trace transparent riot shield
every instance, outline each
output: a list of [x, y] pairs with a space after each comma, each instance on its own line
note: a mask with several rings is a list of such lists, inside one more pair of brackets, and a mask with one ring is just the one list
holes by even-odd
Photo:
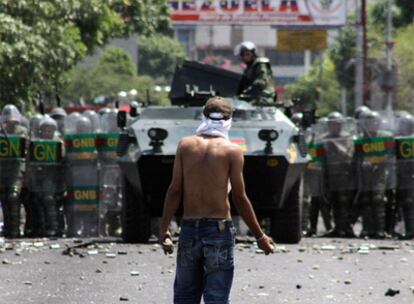
[[63, 157], [63, 145], [62, 141], [35, 139], [30, 141], [27, 173], [28, 187], [30, 192], [41, 193], [49, 193], [56, 194], [64, 191]]
[[21, 188], [23, 181], [23, 176], [25, 164], [26, 150], [26, 137], [18, 135], [6, 135], [0, 132], [0, 191], [4, 191], [5, 189], [13, 187], [17, 187]]
[[325, 189], [326, 193], [335, 192], [348, 192], [350, 193], [356, 189], [355, 178], [354, 153], [354, 141], [357, 130], [355, 119], [342, 117], [337, 119], [330, 119], [320, 125], [321, 132], [322, 136], [318, 138], [318, 143], [323, 146], [324, 154], [323, 164], [325, 181]]
[[64, 128], [72, 133], [65, 133], [66, 163], [66, 173], [67, 195], [65, 202], [65, 207], [68, 226], [68, 236], [94, 236], [98, 234], [99, 189], [98, 176], [98, 161], [96, 146], [96, 134], [90, 119], [82, 115], [74, 119], [74, 123], [68, 122], [74, 128]]
[[323, 145], [316, 143], [309, 143], [308, 146], [308, 151], [311, 157], [312, 157], [312, 161], [309, 163], [305, 172], [305, 187], [304, 191], [306, 195], [309, 195], [313, 197], [321, 197], [323, 193], [323, 185], [324, 181], [323, 174], [323, 168], [322, 164], [324, 157], [324, 150]]
[[112, 110], [107, 113], [103, 114], [101, 118], [101, 127], [102, 133], [97, 134], [97, 138], [96, 143], [100, 165], [99, 184], [100, 201], [99, 208], [99, 231], [102, 236], [119, 236], [121, 232], [121, 221], [120, 223], [121, 209], [122, 191], [121, 174], [120, 169], [116, 161], [117, 157], [116, 151], [118, 143], [119, 131], [116, 124], [117, 112], [116, 110]]
[[357, 162], [358, 178], [358, 189], [362, 192], [367, 192], [374, 191], [383, 194], [386, 190], [394, 188], [396, 183], [395, 170], [396, 166], [395, 149], [395, 143], [393, 135], [388, 129], [383, 128], [384, 122], [377, 119], [367, 118], [361, 118], [359, 124], [362, 129], [361, 135], [355, 142], [355, 154]]
[[401, 112], [396, 119], [396, 155], [397, 163], [396, 167], [397, 185], [397, 189], [404, 191], [404, 196], [408, 195], [414, 197], [414, 127], [414, 117], [410, 114], [406, 112]]

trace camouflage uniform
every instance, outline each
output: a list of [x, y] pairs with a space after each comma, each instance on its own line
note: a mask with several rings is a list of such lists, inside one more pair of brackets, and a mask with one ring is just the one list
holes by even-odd
[[[7, 237], [11, 237], [15, 238], [20, 236], [20, 220], [21, 194], [23, 182], [25, 167], [26, 142], [27, 136], [27, 129], [20, 125], [21, 121], [21, 115], [17, 108], [13, 105], [6, 105], [2, 112], [2, 129], [0, 133], [0, 138], [2, 142], [2, 151], [0, 159], [0, 200], [2, 204], [4, 222], [3, 231], [3, 235]], [[2, 152], [11, 151], [11, 146], [18, 147], [18, 149], [13, 149], [18, 153], [4, 153]]]
[[261, 106], [268, 105], [274, 105], [276, 95], [272, 73], [270, 62], [268, 58], [258, 57], [249, 65], [245, 69], [239, 86], [238, 93], [241, 99], [251, 102], [252, 104]]

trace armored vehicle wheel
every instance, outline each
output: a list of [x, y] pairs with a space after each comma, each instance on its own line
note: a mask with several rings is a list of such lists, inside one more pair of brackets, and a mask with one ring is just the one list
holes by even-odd
[[143, 243], [148, 242], [151, 234], [151, 220], [148, 208], [145, 205], [142, 199], [138, 195], [135, 191], [133, 186], [129, 182], [125, 177], [124, 179], [124, 186], [122, 210], [121, 216], [122, 230], [122, 237], [123, 241], [130, 243]]
[[301, 224], [302, 214], [303, 192], [303, 182], [301, 177], [293, 186], [287, 199], [286, 199], [284, 208], [276, 211], [271, 219], [270, 231], [270, 235], [276, 243], [295, 244], [301, 240], [302, 233]]

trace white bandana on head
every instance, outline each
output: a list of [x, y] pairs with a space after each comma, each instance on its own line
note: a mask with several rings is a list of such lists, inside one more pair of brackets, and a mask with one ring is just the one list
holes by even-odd
[[209, 113], [209, 117], [206, 117], [203, 113], [202, 118], [202, 122], [196, 131], [196, 134], [199, 135], [216, 136], [221, 137], [228, 139], [228, 134], [232, 123], [232, 119], [224, 120], [224, 114], [217, 112]]

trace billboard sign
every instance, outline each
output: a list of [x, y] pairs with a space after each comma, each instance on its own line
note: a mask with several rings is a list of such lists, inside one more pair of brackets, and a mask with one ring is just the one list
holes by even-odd
[[285, 26], [311, 26], [334, 27], [343, 26], [346, 22], [347, 6], [346, 1], [342, 0], [176, 0], [174, 1], [169, 1], [171, 8], [171, 19], [174, 24], [229, 24], [262, 25]]

